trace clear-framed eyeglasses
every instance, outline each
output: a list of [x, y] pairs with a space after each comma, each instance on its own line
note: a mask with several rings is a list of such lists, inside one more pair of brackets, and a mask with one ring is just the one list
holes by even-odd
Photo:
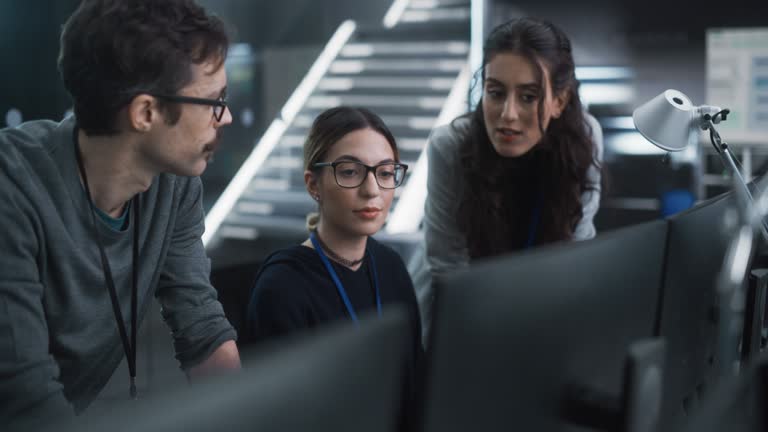
[[357, 188], [365, 182], [369, 172], [374, 173], [374, 177], [379, 187], [383, 189], [394, 189], [402, 185], [408, 166], [404, 164], [396, 162], [387, 162], [372, 166], [366, 165], [360, 162], [354, 161], [338, 161], [334, 162], [323, 162], [312, 164], [313, 168], [333, 167], [334, 173], [334, 177], [337, 184], [343, 188]]

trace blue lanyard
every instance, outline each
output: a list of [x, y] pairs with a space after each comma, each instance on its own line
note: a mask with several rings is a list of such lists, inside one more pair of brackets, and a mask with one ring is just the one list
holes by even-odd
[[536, 233], [540, 219], [541, 210], [542, 202], [542, 198], [541, 194], [539, 194], [536, 201], [536, 204], [533, 209], [532, 216], [531, 224], [529, 230], [529, 234], [528, 239], [526, 243], [525, 248], [526, 249], [533, 247], [536, 237]]
[[[339, 278], [317, 240], [315, 232], [310, 232], [310, 239], [321, 260], [328, 271], [338, 291], [353, 322], [358, 323], [357, 315]], [[382, 311], [380, 294], [378, 280], [377, 271], [374, 258], [372, 253], [369, 249], [368, 253], [369, 257], [369, 264], [373, 274], [373, 283], [375, 291], [376, 303], [378, 315], [381, 316]]]

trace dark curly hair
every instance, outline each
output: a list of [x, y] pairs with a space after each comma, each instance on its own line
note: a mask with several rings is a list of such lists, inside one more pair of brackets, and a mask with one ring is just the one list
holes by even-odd
[[[496, 153], [487, 134], [481, 98], [474, 111], [462, 117], [470, 119], [467, 126], [460, 126], [455, 120], [451, 127], [462, 136], [460, 152], [464, 186], [459, 205], [457, 222], [467, 241], [468, 252], [471, 258], [491, 256], [523, 248], [531, 239], [535, 245], [569, 239], [582, 216], [581, 194], [596, 187], [588, 181], [587, 173], [591, 166], [599, 167], [589, 125], [585, 121], [580, 99], [570, 41], [562, 31], [548, 22], [530, 18], [523, 18], [510, 21], [493, 29], [485, 41], [481, 76], [484, 82], [486, 65], [499, 53], [513, 53], [528, 59], [533, 67], [539, 87], [543, 85], [541, 64], [548, 69], [552, 94], [567, 94], [568, 102], [559, 118], [552, 118], [546, 131], [542, 130], [542, 139], [531, 151], [519, 157], [507, 158]], [[538, 105], [539, 126], [543, 128], [544, 108], [542, 102], [544, 91], [540, 91]], [[538, 223], [532, 238], [530, 232], [538, 208]]]
[[[60, 40], [59, 68], [65, 87], [72, 97], [78, 124], [88, 135], [113, 135], [119, 132], [117, 126], [117, 113], [140, 93], [175, 94], [193, 80], [191, 65], [212, 61], [217, 69], [223, 65], [228, 50], [229, 40], [221, 20], [206, 13], [204, 9], [191, 0], [84, 0], [64, 25]], [[176, 123], [180, 115], [178, 104], [167, 104], [159, 100], [160, 107], [165, 111], [170, 124]]]

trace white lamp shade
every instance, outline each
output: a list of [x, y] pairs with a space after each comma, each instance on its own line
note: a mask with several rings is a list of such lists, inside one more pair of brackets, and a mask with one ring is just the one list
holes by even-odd
[[669, 89], [637, 108], [633, 113], [633, 119], [636, 129], [648, 140], [655, 145], [667, 151], [681, 151], [689, 144], [694, 142], [697, 131], [697, 126], [694, 121], [697, 114], [696, 108], [685, 94], [676, 90]]

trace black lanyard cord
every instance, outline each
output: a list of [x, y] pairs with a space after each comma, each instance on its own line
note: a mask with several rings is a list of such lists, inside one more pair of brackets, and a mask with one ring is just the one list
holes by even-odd
[[78, 128], [74, 127], [74, 138], [75, 152], [79, 170], [82, 177], [87, 199], [91, 210], [92, 224], [100, 254], [105, 280], [110, 296], [112, 307], [128, 364], [130, 379], [129, 395], [135, 400], [137, 394], [135, 382], [136, 372], [137, 302], [137, 294], [139, 257], [139, 228], [140, 202], [138, 193], [132, 200], [134, 233], [133, 233], [132, 276], [131, 307], [131, 337], [129, 342], [125, 324], [120, 307], [110, 265], [96, 221], [96, 209], [91, 197], [90, 189], [79, 146], [78, 133]]
[[[130, 380], [131, 380], [129, 391], [131, 398], [136, 399], [137, 393], [135, 380], [136, 374], [137, 324], [137, 313], [138, 307], [137, 302], [137, 298], [139, 271], [139, 230], [140, 204], [139, 193], [132, 200], [134, 221], [132, 271], [131, 313], [131, 353], [130, 357], [132, 360], [129, 364]], [[134, 369], [130, 369], [131, 362]]]

